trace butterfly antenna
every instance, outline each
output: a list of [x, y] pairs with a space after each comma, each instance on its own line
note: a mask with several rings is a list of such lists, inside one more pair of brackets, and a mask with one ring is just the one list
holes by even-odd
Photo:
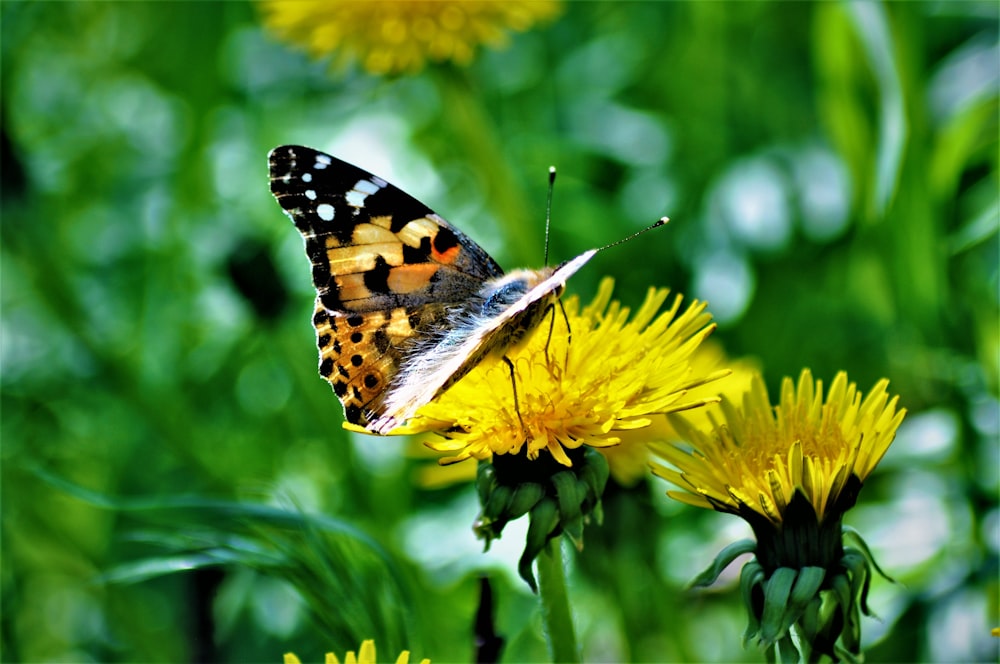
[[549, 172], [549, 182], [546, 207], [545, 241], [544, 248], [544, 258], [543, 265], [548, 265], [549, 245], [549, 234], [553, 193], [556, 174], [556, 168], [550, 165]]
[[669, 217], [662, 217], [657, 221], [645, 228], [615, 242], [600, 247], [595, 251], [602, 251], [607, 249], [624, 243], [630, 241], [643, 234], [651, 230], [664, 225], [669, 222]]

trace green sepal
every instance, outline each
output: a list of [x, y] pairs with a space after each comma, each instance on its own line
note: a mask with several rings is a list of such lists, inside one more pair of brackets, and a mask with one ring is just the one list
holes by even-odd
[[765, 574], [761, 565], [755, 560], [750, 560], [741, 568], [740, 581], [741, 593], [744, 603], [747, 608], [748, 624], [742, 638], [742, 644], [744, 648], [760, 631], [760, 621], [754, 607], [753, 594], [754, 589], [759, 587], [765, 582]]
[[785, 613], [792, 588], [797, 578], [797, 570], [785, 567], [778, 567], [764, 584], [764, 604], [761, 621], [760, 635], [759, 639], [762, 644], [769, 646], [773, 644], [787, 632], [788, 625], [784, 621]]
[[844, 628], [843, 612], [836, 597], [836, 592], [828, 590], [824, 592], [824, 599], [820, 615], [820, 630], [812, 645], [814, 651], [828, 655], [835, 660], [840, 658], [839, 652], [843, 650], [836, 644]]
[[813, 598], [817, 597], [821, 586], [826, 576], [826, 571], [823, 567], [808, 566], [798, 570], [796, 579], [790, 595], [783, 619], [786, 628], [797, 622]]
[[502, 531], [502, 526], [498, 530], [496, 522], [487, 519], [480, 515], [473, 524], [473, 531], [476, 537], [484, 541], [484, 553], [489, 551], [493, 539], [499, 539]]
[[593, 522], [598, 525], [603, 525], [603, 510], [602, 503], [599, 498], [592, 508], [591, 512], [589, 516], [593, 519]]
[[864, 664], [864, 655], [860, 651], [857, 653], [853, 653], [846, 650], [842, 647], [836, 645], [834, 657], [831, 658], [835, 661], [840, 660], [846, 662], [846, 664]]
[[545, 494], [544, 488], [541, 484], [532, 482], [527, 482], [516, 485], [508, 507], [508, 516], [511, 521], [529, 512]]
[[542, 550], [549, 539], [549, 534], [559, 525], [559, 510], [556, 501], [550, 497], [545, 497], [536, 504], [529, 512], [529, 525], [526, 537], [526, 545], [518, 564], [519, 575], [526, 581], [533, 591], [537, 593], [537, 586], [532, 569], [532, 562]]
[[800, 569], [794, 586], [791, 595], [791, 602], [802, 605], [800, 611], [804, 610], [806, 604], [815, 597], [826, 575], [826, 571], [823, 567], [808, 566]]
[[756, 552], [756, 541], [749, 539], [745, 539], [726, 546], [715, 558], [711, 566], [702, 572], [689, 583], [688, 588], [707, 587], [713, 584], [724, 570], [738, 557], [743, 554]]
[[784, 664], [798, 664], [800, 657], [799, 652], [795, 645], [790, 632], [785, 634], [782, 638], [777, 641], [777, 648], [779, 660]]
[[[848, 570], [847, 579], [850, 583], [850, 604], [846, 607], [843, 638], [844, 648], [853, 655], [858, 655], [861, 651], [861, 606], [865, 607], [865, 611], [867, 615], [867, 602], [870, 573], [867, 561], [858, 551], [850, 551], [841, 560], [841, 564]], [[851, 574], [849, 566], [853, 566], [857, 571]]]
[[551, 478], [552, 485], [554, 486], [558, 503], [561, 523], [564, 531], [578, 549], [582, 549], [583, 525], [583, 515], [581, 509], [581, 503], [585, 496], [578, 495], [576, 477], [572, 471], [567, 470], [554, 474]]
[[860, 646], [861, 626], [860, 612], [857, 604], [853, 603], [846, 608], [845, 617], [846, 617], [844, 631], [841, 636], [842, 643], [847, 652], [855, 656], [860, 655], [861, 650]]
[[505, 485], [499, 484], [494, 486], [487, 500], [483, 506], [483, 518], [489, 522], [494, 522], [502, 520], [506, 521], [510, 518], [505, 514], [514, 492], [512, 487]]
[[606, 481], [606, 476], [603, 484], [601, 480], [601, 471], [599, 464], [591, 463], [586, 463], [586, 458], [579, 471], [579, 478], [587, 484], [588, 493], [598, 497], [602, 495]]
[[841, 619], [841, 632], [835, 636], [843, 641], [843, 646], [849, 653], [856, 654], [860, 653], [860, 625], [857, 617], [858, 611], [852, 604], [850, 583], [844, 574], [834, 576], [831, 584], [831, 588]]
[[[806, 567], [799, 569], [779, 568], [765, 584], [765, 603], [760, 640], [763, 645], [769, 647], [776, 643], [781, 662], [798, 662], [800, 655], [791, 638], [791, 629], [814, 601], [818, 600], [820, 588], [825, 577], [825, 570], [820, 567]], [[790, 590], [786, 593], [785, 586], [791, 578]], [[772, 591], [771, 584], [779, 584]], [[774, 618], [780, 613], [780, 618]]]
[[806, 635], [814, 635], [818, 633], [821, 627], [820, 618], [820, 611], [823, 599], [821, 595], [816, 595], [807, 605], [799, 619], [799, 624]]
[[498, 483], [496, 476], [496, 470], [492, 463], [480, 461], [477, 467], [476, 484], [480, 505], [485, 506], [493, 489]]
[[874, 569], [881, 576], [891, 583], [897, 583], [894, 579], [885, 573], [878, 565], [866, 542], [857, 530], [849, 526], [842, 526], [842, 531], [845, 537], [851, 539], [868, 561]]
[[797, 627], [800, 637], [802, 648], [801, 658], [806, 661], [813, 661], [812, 654], [814, 650], [813, 645], [822, 628], [821, 617], [821, 609], [823, 601], [822, 595], [817, 593], [806, 606], [798, 620]]
[[851, 581], [851, 591], [853, 601], [857, 602], [864, 615], [878, 618], [867, 605], [867, 598], [870, 587], [871, 575], [870, 561], [858, 550], [851, 548], [845, 548], [845, 554], [841, 560], [841, 564], [847, 571]]
[[[592, 448], [588, 447], [585, 452], [584, 461], [584, 466], [582, 474], [591, 486], [594, 496], [599, 499], [602, 496], [610, 475], [610, 469], [607, 459], [603, 454]], [[593, 473], [593, 478], [588, 474]]]
[[600, 496], [591, 494], [590, 485], [580, 477], [576, 477], [576, 492], [580, 499], [581, 509], [584, 513], [584, 519], [588, 515], [594, 505], [600, 500]]

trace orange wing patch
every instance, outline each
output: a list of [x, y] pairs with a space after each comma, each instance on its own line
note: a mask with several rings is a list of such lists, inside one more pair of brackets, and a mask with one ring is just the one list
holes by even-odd
[[441, 268], [433, 264], [425, 263], [423, 264], [404, 265], [390, 269], [387, 280], [388, 287], [393, 293], [407, 294], [429, 289], [433, 278]]
[[417, 334], [418, 327], [423, 323], [431, 323], [443, 308], [426, 306], [360, 313], [329, 312], [317, 297], [313, 321], [317, 336], [320, 374], [328, 381], [343, 404], [347, 421], [363, 426], [368, 423], [368, 413], [378, 410], [387, 387], [399, 369], [403, 349]]

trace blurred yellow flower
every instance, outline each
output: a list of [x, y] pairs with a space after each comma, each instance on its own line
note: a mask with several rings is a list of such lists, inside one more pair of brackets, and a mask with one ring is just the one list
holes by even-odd
[[517, 455], [524, 451], [528, 460], [536, 459], [544, 449], [563, 467], [573, 465], [566, 453], [584, 445], [600, 448], [621, 444], [623, 432], [648, 428], [659, 414], [690, 409], [718, 399], [714, 397], [692, 398], [688, 391], [725, 373], [695, 370], [691, 357], [699, 345], [714, 329], [704, 303], [694, 302], [680, 314], [682, 297], [676, 297], [668, 311], [658, 313], [667, 297], [666, 289], [652, 289], [630, 322], [628, 309], [611, 300], [613, 281], [605, 278], [594, 301], [581, 312], [578, 297], [564, 300], [571, 336], [557, 313], [553, 332], [547, 324], [540, 325], [523, 345], [507, 353], [516, 370], [517, 406], [508, 365], [500, 360], [486, 361], [393, 433], [435, 432], [444, 439], [426, 443], [436, 451], [453, 454], [441, 463], [449, 463], [471, 458], [486, 460], [495, 455]]
[[748, 517], [753, 513], [780, 527], [788, 505], [796, 491], [802, 494], [815, 511], [815, 518], [821, 523], [829, 519], [837, 520], [855, 501], [858, 489], [885, 453], [906, 411], [896, 411], [898, 396], [890, 399], [886, 391], [889, 381], [882, 379], [864, 398], [843, 372], [837, 374], [824, 400], [822, 381], [814, 381], [808, 368], [801, 373], [797, 387], [789, 377], [783, 381], [779, 404], [773, 408], [761, 377], [757, 375], [740, 408], [727, 399], [722, 402], [723, 423], [716, 423], [714, 432], [706, 432], [678, 417], [673, 421], [691, 446], [679, 444], [657, 445], [654, 450], [674, 468], [658, 464], [653, 472], [685, 490], [667, 492], [670, 496], [685, 503]]
[[470, 63], [479, 45], [501, 46], [506, 43], [510, 31], [524, 31], [541, 21], [554, 17], [561, 9], [561, 2], [554, 0], [509, 0], [503, 1], [434, 0], [260, 0], [265, 25], [284, 40], [302, 46], [314, 57], [335, 56], [335, 64], [342, 66], [355, 59], [366, 71], [376, 75], [417, 72], [429, 61], [438, 62], [450, 61], [464, 65]]
[[[344, 664], [376, 664], [376, 651], [374, 641], [369, 639], [362, 642], [361, 646], [357, 654], [353, 651], [348, 651], [344, 660]], [[299, 659], [294, 653], [286, 653], [284, 656], [284, 664], [302, 664]], [[409, 651], [403, 650], [396, 660], [396, 664], [409, 664]], [[327, 653], [325, 656], [325, 664], [340, 664], [340, 659], [333, 653]], [[419, 664], [430, 664], [430, 659], [422, 659]]]

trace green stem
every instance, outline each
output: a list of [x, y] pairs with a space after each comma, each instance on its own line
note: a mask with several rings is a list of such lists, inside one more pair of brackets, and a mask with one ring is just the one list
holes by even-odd
[[542, 613], [544, 625], [550, 648], [550, 653], [553, 661], [579, 663], [580, 659], [575, 637], [565, 580], [564, 564], [561, 545], [561, 536], [549, 541], [541, 555], [536, 558], [539, 578], [539, 593], [542, 605]]

